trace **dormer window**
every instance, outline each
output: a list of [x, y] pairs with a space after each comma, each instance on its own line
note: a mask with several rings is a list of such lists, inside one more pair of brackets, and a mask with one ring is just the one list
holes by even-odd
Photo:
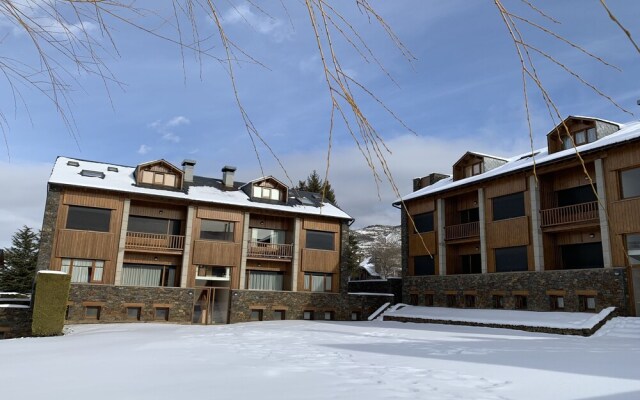
[[472, 165], [465, 167], [465, 177], [469, 177], [481, 174], [482, 172], [482, 163], [480, 162], [481, 163], [476, 163]]
[[[576, 147], [584, 144], [593, 142], [597, 140], [596, 129], [594, 128], [590, 128], [575, 132], [572, 134]], [[569, 135], [567, 135], [562, 137], [563, 148], [564, 150], [572, 148], [573, 144]]]
[[280, 200], [280, 190], [275, 188], [262, 187], [258, 186], [254, 186], [253, 191], [253, 197], [257, 198], [275, 200]]
[[183, 171], [164, 160], [158, 160], [139, 165], [136, 169], [136, 183], [140, 185], [154, 186], [162, 188], [178, 189], [182, 187], [183, 177]]
[[148, 184], [168, 186], [175, 187], [176, 183], [176, 176], [173, 174], [156, 172], [152, 171], [142, 171], [142, 183]]

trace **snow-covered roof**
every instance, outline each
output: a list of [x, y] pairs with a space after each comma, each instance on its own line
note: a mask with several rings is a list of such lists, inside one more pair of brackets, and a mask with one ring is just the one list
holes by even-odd
[[366, 257], [359, 265], [360, 267], [364, 269], [372, 276], [380, 276], [375, 270], [375, 265], [370, 262], [371, 258], [372, 257]]
[[[137, 186], [134, 175], [135, 167], [126, 166], [71, 158], [61, 156], [56, 159], [49, 181], [50, 184], [55, 184], [139, 194], [190, 201], [197, 201], [217, 204], [288, 212], [307, 215], [314, 215], [344, 219], [353, 219], [346, 212], [329, 203], [323, 203], [322, 207], [307, 205], [275, 204], [252, 201], [243, 190], [221, 190], [213, 186], [189, 184], [187, 191], [180, 191], [148, 187]], [[84, 170], [104, 173], [104, 177], [96, 177], [84, 176], [79, 173]], [[109, 170], [109, 167], [117, 167], [117, 171]], [[80, 166], [73, 166], [76, 162]], [[72, 161], [72, 165], [67, 164]]]
[[[619, 131], [606, 136], [594, 142], [585, 144], [578, 147], [560, 151], [550, 154], [547, 147], [533, 151], [533, 157], [531, 151], [509, 158], [506, 163], [496, 168], [481, 174], [454, 181], [452, 177], [443, 179], [431, 185], [409, 194], [402, 197], [401, 200], [405, 201], [429, 195], [493, 178], [515, 172], [532, 168], [534, 162], [538, 166], [563, 159], [574, 157], [577, 151], [582, 154], [640, 138], [640, 122], [635, 121], [625, 124], [621, 124], [610, 122], [621, 127]], [[595, 119], [589, 117], [574, 117], [580, 118]], [[393, 204], [399, 204], [399, 200]], [[596, 119], [601, 121], [605, 120]]]

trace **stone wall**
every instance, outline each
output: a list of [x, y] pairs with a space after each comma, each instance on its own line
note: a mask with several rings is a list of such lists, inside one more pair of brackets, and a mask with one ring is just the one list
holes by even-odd
[[537, 272], [522, 272], [435, 276], [417, 276], [405, 277], [403, 288], [403, 302], [410, 303], [411, 294], [417, 294], [418, 305], [425, 305], [425, 294], [433, 293], [434, 306], [446, 307], [446, 294], [456, 294], [457, 307], [464, 307], [464, 293], [476, 293], [476, 308], [492, 308], [492, 295], [497, 294], [504, 296], [504, 309], [515, 309], [515, 292], [527, 292], [527, 309], [535, 311], [547, 311], [551, 310], [550, 294], [562, 293], [564, 300], [564, 311], [571, 312], [579, 311], [579, 294], [595, 293], [596, 313], [607, 307], [617, 307], [620, 315], [628, 315], [629, 294], [626, 268], [609, 268], [604, 269], [564, 270]]
[[[194, 289], [153, 287], [138, 287], [76, 284], [72, 284], [69, 296], [69, 306], [67, 316], [67, 323], [86, 323], [137, 322], [137, 320], [128, 318], [127, 313], [127, 307], [140, 307], [141, 311], [139, 322], [163, 322], [156, 319], [156, 308], [169, 308], [168, 322], [189, 324], [192, 320], [194, 297]], [[86, 307], [100, 307], [99, 319], [85, 317]]]
[[230, 323], [244, 322], [251, 321], [251, 310], [261, 310], [263, 320], [273, 320], [273, 311], [280, 310], [285, 310], [285, 320], [303, 320], [305, 311], [313, 311], [315, 319], [325, 319], [324, 312], [331, 312], [334, 320], [352, 320], [352, 313], [356, 313], [358, 319], [364, 320], [383, 304], [389, 301], [390, 296], [353, 295], [332, 293], [295, 292], [281, 292], [246, 290], [233, 290], [231, 297]]
[[31, 336], [32, 310], [28, 306], [10, 305], [0, 305], [0, 338], [5, 338], [5, 339], [29, 336]]
[[61, 189], [53, 185], [49, 184], [46, 201], [42, 226], [40, 236], [40, 246], [37, 263], [37, 270], [45, 270], [49, 268], [52, 252], [53, 239], [55, 231], [58, 209], [60, 204], [61, 196]]
[[394, 296], [392, 304], [394, 304], [402, 301], [402, 278], [387, 278], [389, 279], [369, 280], [358, 280], [349, 282], [349, 293], [370, 293], [393, 294]]

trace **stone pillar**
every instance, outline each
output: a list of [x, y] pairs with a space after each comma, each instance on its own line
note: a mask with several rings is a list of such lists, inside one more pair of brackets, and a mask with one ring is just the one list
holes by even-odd
[[188, 287], [188, 274], [191, 263], [190, 250], [191, 252], [192, 235], [193, 219], [195, 212], [195, 207], [191, 205], [188, 208], [186, 225], [184, 243], [184, 247], [182, 265], [181, 272], [180, 287], [184, 288]]
[[539, 272], [544, 270], [544, 255], [543, 236], [541, 228], [540, 213], [540, 191], [534, 175], [529, 176], [529, 186], [531, 210], [531, 228], [533, 252], [534, 264], [534, 269]]
[[294, 226], [292, 263], [291, 266], [292, 270], [291, 277], [292, 280], [291, 285], [291, 291], [298, 291], [298, 286], [299, 262], [300, 243], [301, 223], [301, 218], [295, 218]]
[[596, 187], [599, 201], [598, 210], [600, 225], [600, 229], [604, 266], [606, 268], [612, 268], [612, 259], [610, 239], [606, 205], [607, 203], [604, 176], [603, 159], [597, 159], [594, 161], [595, 169]]
[[119, 242], [117, 257], [116, 262], [115, 276], [114, 285], [121, 285], [124, 256], [126, 245], [126, 239], [128, 227], [128, 223], [130, 208], [130, 199], [125, 199], [124, 202]]
[[445, 200], [441, 198], [437, 200], [437, 215], [438, 233], [437, 237], [438, 247], [439, 273], [441, 275], [446, 275], [446, 253], [445, 230]]
[[483, 188], [479, 188], [477, 196], [478, 196], [479, 218], [480, 249], [481, 255], [481, 271], [483, 274], [488, 272], [487, 265], [487, 255], [486, 232], [485, 202], [485, 201]]
[[40, 239], [40, 244], [37, 262], [37, 270], [45, 270], [49, 269], [53, 253], [52, 249], [56, 226], [56, 224], [60, 202], [62, 195], [60, 188], [49, 184], [47, 194]]
[[242, 239], [241, 256], [239, 285], [239, 289], [246, 289], [246, 268], [248, 248], [248, 243], [251, 239], [249, 235], [249, 231], [250, 213], [245, 211], [243, 219], [243, 230]]

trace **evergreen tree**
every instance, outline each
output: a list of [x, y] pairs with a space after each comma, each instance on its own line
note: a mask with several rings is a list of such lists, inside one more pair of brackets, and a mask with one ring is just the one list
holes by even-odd
[[4, 259], [5, 267], [0, 270], [0, 291], [9, 291], [23, 293], [30, 293], [35, 275], [36, 269], [39, 245], [39, 233], [34, 232], [31, 228], [25, 226], [13, 235], [12, 240], [12, 247], [4, 249]]
[[361, 260], [361, 256], [358, 242], [353, 231], [349, 230], [347, 245], [344, 251], [344, 257], [347, 267], [349, 277], [354, 277], [357, 273], [359, 265]]
[[323, 194], [325, 199], [329, 201], [334, 204], [337, 204], [335, 197], [335, 194], [329, 182], [322, 180], [316, 170], [312, 170], [314, 171], [307, 177], [306, 181], [299, 181], [298, 185], [297, 190], [302, 190], [315, 193]]

